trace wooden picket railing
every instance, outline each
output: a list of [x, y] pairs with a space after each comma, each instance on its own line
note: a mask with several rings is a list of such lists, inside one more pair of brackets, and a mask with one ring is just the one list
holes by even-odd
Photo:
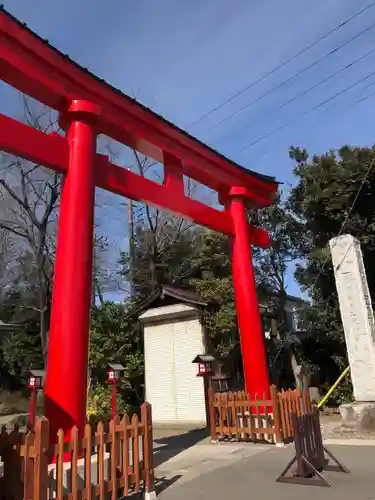
[[278, 400], [280, 424], [284, 442], [289, 442], [293, 440], [294, 436], [292, 415], [295, 414], [298, 416], [312, 412], [313, 406], [308, 391], [302, 392], [298, 389], [294, 390], [282, 391], [277, 394]]
[[80, 438], [77, 428], [73, 428], [69, 440], [65, 442], [63, 430], [58, 431], [56, 444], [49, 444], [49, 421], [43, 417], [37, 421], [34, 430], [26, 434], [16, 429], [9, 434], [4, 428], [0, 435], [0, 454], [4, 463], [4, 476], [0, 480], [0, 500], [48, 500], [54, 498], [59, 500], [98, 499], [102, 500], [107, 499], [115, 500], [138, 492], [152, 492], [154, 486], [152, 422], [151, 407], [147, 402], [141, 406], [141, 419], [135, 414], [131, 420], [125, 415], [122, 420], [116, 419], [110, 422], [107, 432], [103, 423], [99, 422], [96, 428], [89, 424], [85, 426], [84, 435]]
[[302, 393], [299, 389], [278, 392], [274, 384], [270, 389], [270, 397], [259, 398], [259, 395], [252, 399], [249, 394], [244, 391], [221, 393], [215, 393], [214, 389], [209, 389], [209, 415], [211, 439], [213, 441], [233, 439], [238, 440], [277, 443], [289, 442], [293, 440], [292, 412], [300, 415], [311, 410], [312, 406], [308, 392]]

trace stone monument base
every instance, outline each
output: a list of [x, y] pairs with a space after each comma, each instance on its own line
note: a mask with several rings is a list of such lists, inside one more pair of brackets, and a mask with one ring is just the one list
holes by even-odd
[[342, 420], [342, 426], [343, 430], [358, 432], [375, 432], [375, 401], [373, 402], [357, 402], [341, 405], [339, 409]]

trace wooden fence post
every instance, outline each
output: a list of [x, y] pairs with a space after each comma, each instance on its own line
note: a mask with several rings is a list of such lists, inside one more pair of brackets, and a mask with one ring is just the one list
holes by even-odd
[[[20, 448], [24, 443], [26, 448], [25, 440], [22, 439], [27, 437], [20, 432], [17, 424], [9, 435], [4, 424], [4, 426], [0, 429], [0, 454], [2, 458], [4, 469], [2, 478], [0, 474], [0, 498], [10, 499], [15, 498], [22, 498], [24, 477], [24, 462], [20, 453]], [[33, 475], [31, 471], [31, 480]]]
[[118, 496], [117, 479], [117, 469], [119, 454], [119, 445], [120, 441], [117, 437], [116, 428], [118, 423], [118, 419], [117, 415], [110, 421], [109, 428], [109, 433], [111, 437], [111, 441], [110, 470], [110, 476], [112, 483], [112, 492], [111, 496], [112, 500], [117, 500]]
[[215, 400], [215, 388], [211, 386], [208, 390], [208, 401], [209, 419], [209, 423], [211, 442], [215, 443], [218, 441], [216, 429], [216, 419], [214, 402]]
[[304, 407], [306, 412], [310, 414], [313, 410], [313, 406], [310, 397], [310, 393], [308, 387], [303, 393], [302, 395]]
[[[84, 462], [85, 470], [85, 486], [86, 500], [92, 500], [92, 495], [91, 470], [92, 443], [93, 441], [92, 430], [92, 426], [88, 423], [86, 423], [84, 431], [84, 446], [85, 458]], [[63, 496], [61, 491], [60, 495]]]
[[34, 446], [35, 440], [34, 432], [30, 431], [25, 435], [25, 444], [23, 460], [23, 466], [22, 470], [24, 491], [23, 492], [25, 499], [33, 498], [34, 484], [34, 459], [30, 457], [30, 449]]
[[143, 437], [143, 458], [145, 473], [145, 494], [144, 496], [145, 500], [151, 500], [157, 497], [154, 485], [154, 475], [153, 452], [153, 443], [152, 420], [152, 407], [148, 402], [144, 402], [141, 407], [141, 420], [144, 432]]
[[47, 418], [42, 417], [35, 423], [35, 437], [34, 446], [35, 450], [34, 467], [34, 500], [47, 500], [48, 478], [48, 463], [46, 455], [46, 452], [49, 445], [49, 422]]
[[284, 439], [282, 428], [281, 417], [280, 407], [278, 397], [277, 389], [275, 385], [270, 386], [270, 392], [271, 396], [274, 420], [275, 438], [276, 445], [283, 445]]

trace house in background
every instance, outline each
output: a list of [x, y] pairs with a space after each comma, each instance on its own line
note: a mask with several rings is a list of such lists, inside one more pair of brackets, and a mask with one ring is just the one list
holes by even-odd
[[4, 322], [0, 320], [0, 336], [4, 337], [13, 333], [20, 331], [24, 328], [24, 326], [20, 324], [8, 323], [4, 323]]
[[[271, 334], [271, 328], [270, 319], [276, 316], [280, 305], [280, 297], [278, 294], [268, 291], [262, 290], [259, 294], [259, 306], [266, 338], [270, 338]], [[286, 320], [286, 330], [291, 333], [295, 333], [301, 330], [301, 313], [304, 308], [308, 306], [308, 303], [303, 299], [290, 295], [286, 295], [284, 302], [284, 312]]]

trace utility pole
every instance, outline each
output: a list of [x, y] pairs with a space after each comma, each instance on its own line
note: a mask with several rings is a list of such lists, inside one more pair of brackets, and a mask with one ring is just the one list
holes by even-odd
[[135, 258], [134, 251], [134, 223], [133, 204], [133, 200], [128, 199], [128, 219], [129, 241], [129, 282], [130, 292], [132, 299], [135, 295], [134, 276], [134, 256]]

